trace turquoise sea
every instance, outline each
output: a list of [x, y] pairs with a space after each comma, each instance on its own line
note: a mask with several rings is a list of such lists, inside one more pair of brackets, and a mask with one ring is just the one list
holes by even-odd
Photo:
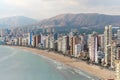
[[43, 56], [41, 56], [31, 52], [19, 49], [15, 49], [10, 47], [4, 46], [0, 46], [0, 80], [99, 80], [98, 78], [93, 75], [91, 75], [81, 70], [75, 69], [71, 67], [65, 65], [61, 63], [48, 58]]

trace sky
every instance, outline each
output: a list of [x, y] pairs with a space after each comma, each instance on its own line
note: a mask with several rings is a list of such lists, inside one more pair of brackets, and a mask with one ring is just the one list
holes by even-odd
[[76, 13], [74, 14], [81, 13], [98, 13], [105, 14], [116, 15], [120, 15], [120, 0], [0, 0], [0, 18], [14, 16], [24, 16], [32, 18], [41, 20], [42, 19], [49, 18], [60, 14], [69, 13]]

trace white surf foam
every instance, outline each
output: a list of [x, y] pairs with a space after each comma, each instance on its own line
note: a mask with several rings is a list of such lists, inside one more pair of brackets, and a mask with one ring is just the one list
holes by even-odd
[[1, 58], [0, 61], [1, 62], [2, 62], [12, 57], [17, 53], [15, 52], [13, 52], [13, 53], [7, 56]]
[[81, 71], [80, 70], [74, 69], [76, 73], [77, 73], [90, 79], [92, 79], [92, 77], [88, 76], [88, 75]]

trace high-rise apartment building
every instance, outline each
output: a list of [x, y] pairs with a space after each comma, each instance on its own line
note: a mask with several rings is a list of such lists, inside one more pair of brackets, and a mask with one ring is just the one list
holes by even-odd
[[47, 36], [45, 40], [45, 48], [48, 49], [49, 47], [49, 36]]
[[117, 39], [120, 40], [120, 29], [118, 29], [117, 32]]
[[62, 39], [62, 50], [63, 54], [67, 53], [69, 49], [69, 37], [67, 36], [63, 36]]
[[31, 46], [32, 45], [32, 41], [33, 33], [31, 32], [29, 33], [28, 34], [28, 46]]
[[102, 52], [104, 49], [104, 35], [102, 34], [100, 35], [99, 36], [98, 43], [101, 50]]
[[117, 46], [117, 50], [116, 53], [117, 51], [116, 58], [116, 59], [120, 60], [120, 44], [118, 44]]
[[1, 34], [0, 34], [2, 38], [3, 34], [3, 29], [1, 29]]
[[59, 37], [57, 42], [58, 44], [58, 51], [61, 52], [62, 50], [62, 37]]
[[117, 41], [112, 41], [111, 45], [111, 49], [108, 51], [111, 51], [110, 57], [110, 61], [108, 62], [110, 62], [110, 66], [111, 68], [115, 68], [115, 61], [117, 52], [117, 48], [116, 44], [117, 46]]
[[51, 35], [49, 40], [50, 48], [50, 49], [54, 49], [54, 37], [55, 36]]
[[89, 56], [91, 61], [97, 63], [98, 63], [98, 35], [95, 33], [93, 33], [93, 35], [92, 33], [90, 37], [89, 35], [89, 45], [88, 43], [89, 47]]
[[70, 54], [71, 56], [75, 56], [75, 45], [80, 43], [81, 40], [79, 36], [78, 35], [76, 36], [70, 37]]
[[39, 47], [39, 45], [41, 42], [41, 34], [35, 36], [36, 38], [36, 47]]
[[75, 52], [74, 56], [77, 57], [79, 57], [82, 52], [82, 44], [75, 44]]
[[108, 63], [110, 60], [111, 54], [110, 50], [109, 50], [111, 45], [112, 39], [112, 26], [110, 24], [109, 26], [105, 26], [104, 37], [104, 46], [105, 60], [105, 64], [108, 65]]
[[114, 80], [120, 80], [120, 60], [116, 60], [115, 63], [115, 72], [116, 74], [115, 75], [116, 79]]

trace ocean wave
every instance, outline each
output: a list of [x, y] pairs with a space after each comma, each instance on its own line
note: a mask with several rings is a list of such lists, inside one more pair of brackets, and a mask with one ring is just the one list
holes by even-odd
[[11, 54], [7, 56], [1, 58], [0, 61], [1, 62], [2, 62], [12, 57], [18, 53], [16, 51]]

